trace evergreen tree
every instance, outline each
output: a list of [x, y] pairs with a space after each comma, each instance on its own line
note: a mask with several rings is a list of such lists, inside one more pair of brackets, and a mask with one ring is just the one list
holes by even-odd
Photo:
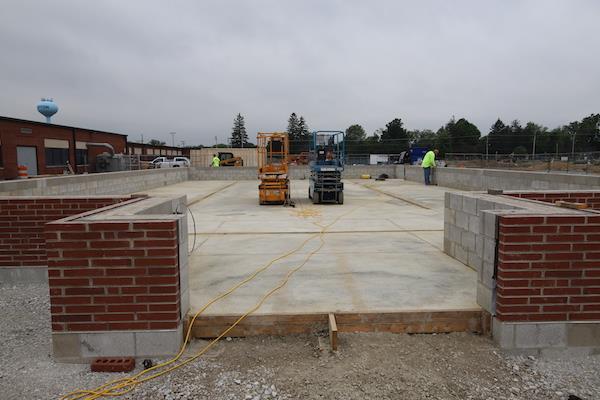
[[287, 131], [289, 138], [290, 142], [295, 142], [298, 138], [299, 126], [300, 122], [296, 114], [297, 113], [292, 113], [289, 118], [288, 121], [288, 126]]
[[231, 135], [231, 147], [243, 147], [248, 144], [248, 136], [246, 132], [244, 117], [239, 113], [234, 120], [234, 124]]
[[500, 154], [506, 154], [510, 153], [508, 143], [510, 132], [510, 128], [506, 125], [498, 118], [496, 122], [492, 126], [488, 134], [489, 152], [491, 154], [499, 153]]
[[308, 126], [303, 116], [300, 116], [299, 122], [298, 125], [298, 140], [302, 146], [307, 146], [310, 139], [310, 133], [308, 127]]
[[303, 116], [298, 117], [296, 113], [292, 113], [288, 120], [288, 125], [287, 132], [289, 137], [290, 143], [290, 154], [298, 154], [304, 151], [308, 151], [309, 145], [310, 135], [307, 124]]

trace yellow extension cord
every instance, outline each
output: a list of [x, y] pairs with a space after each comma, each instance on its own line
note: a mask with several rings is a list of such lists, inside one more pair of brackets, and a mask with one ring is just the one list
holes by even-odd
[[[309, 237], [294, 249], [272, 260], [264, 266], [258, 269], [251, 275], [220, 295], [210, 301], [195, 314], [190, 322], [183, 345], [177, 355], [170, 360], [142, 371], [132, 377], [122, 378], [108, 382], [92, 390], [76, 390], [61, 397], [60, 400], [91, 400], [103, 397], [115, 397], [124, 395], [134, 390], [136, 386], [142, 383], [159, 377], [183, 366], [195, 360], [204, 354], [249, 315], [258, 310], [269, 297], [286, 285], [293, 274], [304, 266], [324, 245], [323, 235], [328, 229], [342, 218], [354, 211], [357, 207], [336, 217], [330, 224], [323, 226], [315, 222], [312, 222], [321, 228], [320, 232]], [[288, 272], [282, 281], [263, 296], [258, 303], [240, 317], [228, 328], [208, 344], [195, 355], [175, 365], [149, 376], [139, 379], [150, 372], [174, 363], [181, 358], [189, 342], [194, 322], [206, 309], [216, 302], [232, 293], [240, 287], [254, 279], [257, 275], [271, 267], [274, 263], [292, 255], [300, 250], [309, 242], [317, 237], [321, 240], [318, 247], [307, 255], [301, 264]]]

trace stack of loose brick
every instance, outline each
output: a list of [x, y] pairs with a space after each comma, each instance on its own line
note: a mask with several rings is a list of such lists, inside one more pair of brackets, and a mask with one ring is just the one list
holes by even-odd
[[500, 216], [499, 225], [498, 263], [497, 278], [497, 318], [502, 321], [581, 321], [600, 320], [600, 215], [567, 215], [537, 216], [511, 215]]
[[180, 321], [180, 290], [178, 260], [177, 220], [111, 222], [87, 220], [59, 221], [46, 225], [46, 238], [48, 250], [48, 268], [53, 332], [171, 329], [177, 328]]
[[6, 197], [0, 197], [0, 267], [46, 266], [47, 262], [44, 235], [44, 225], [49, 222], [121, 202], [130, 198], [127, 196], [113, 196], [109, 197], [77, 197], [57, 198], [53, 197], [27, 198], [18, 197], [14, 198]]

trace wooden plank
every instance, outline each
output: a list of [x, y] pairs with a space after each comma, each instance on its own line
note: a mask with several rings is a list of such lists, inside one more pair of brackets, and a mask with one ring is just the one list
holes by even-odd
[[[250, 315], [229, 332], [227, 336], [242, 337], [246, 336], [267, 335], [310, 334], [327, 330], [331, 331], [331, 314], [335, 323], [336, 332], [372, 332], [417, 333], [483, 332], [486, 328], [481, 309], [467, 309], [465, 310], [453, 310], [381, 312], [350, 312], [330, 314], [326, 313], [302, 314], [258, 314]], [[196, 338], [209, 338], [218, 336], [235, 322], [239, 316], [235, 315], [211, 315], [199, 317], [194, 323], [192, 330], [192, 336]]]
[[564, 201], [556, 201], [555, 204], [556, 205], [563, 208], [576, 209], [587, 209], [588, 205], [585, 203], [570, 202]]
[[338, 330], [336, 321], [335, 316], [333, 313], [329, 313], [328, 317], [329, 323], [329, 330], [330, 342], [331, 350], [333, 351], [337, 351], [338, 340], [337, 339]]

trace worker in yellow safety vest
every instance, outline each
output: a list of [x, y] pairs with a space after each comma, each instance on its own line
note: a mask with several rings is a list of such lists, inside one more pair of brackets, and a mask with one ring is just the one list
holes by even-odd
[[436, 167], [435, 157], [439, 154], [439, 149], [434, 149], [427, 152], [424, 157], [421, 165], [423, 169], [424, 173], [424, 177], [425, 185], [431, 185], [431, 178], [432, 168]]
[[216, 153], [215, 155], [214, 153], [212, 160], [211, 166], [214, 167], [219, 167], [220, 165], [220, 160]]

